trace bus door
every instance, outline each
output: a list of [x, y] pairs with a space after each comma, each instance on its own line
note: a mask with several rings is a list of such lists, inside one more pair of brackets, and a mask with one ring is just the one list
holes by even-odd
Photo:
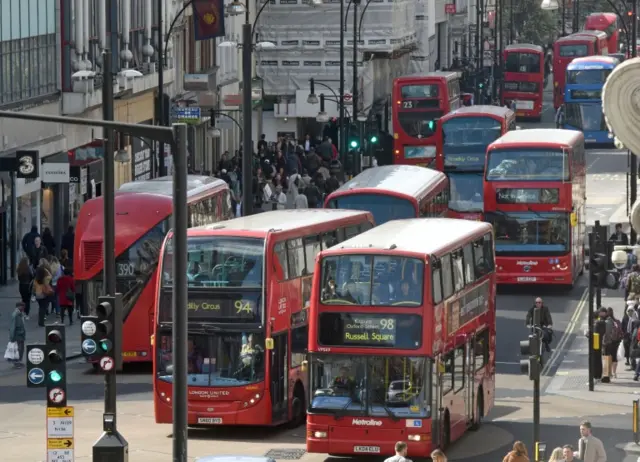
[[288, 365], [287, 357], [288, 355], [288, 333], [284, 332], [273, 336], [273, 348], [270, 352], [270, 385], [272, 408], [272, 421], [277, 422], [288, 418], [288, 405], [287, 401], [288, 393]]
[[442, 406], [442, 385], [444, 364], [443, 364], [440, 356], [439, 355], [434, 358], [434, 366], [432, 369], [432, 376], [431, 380], [432, 386], [432, 410], [431, 414], [432, 418], [432, 441], [434, 447], [441, 447], [442, 443], [441, 439], [443, 434], [441, 426], [444, 420], [444, 409]]
[[465, 394], [466, 410], [467, 421], [470, 425], [474, 420], [475, 404], [475, 395], [476, 391], [475, 380], [475, 361], [476, 357], [475, 352], [475, 335], [472, 335], [467, 342], [466, 347], [467, 354], [465, 362], [466, 366], [466, 383], [467, 385]]

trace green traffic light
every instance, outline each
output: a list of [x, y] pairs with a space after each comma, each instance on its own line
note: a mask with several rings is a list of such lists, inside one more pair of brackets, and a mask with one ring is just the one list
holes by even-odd
[[373, 143], [376, 143], [378, 140], [377, 136], [372, 136], [370, 140], [372, 144]]
[[103, 352], [107, 352], [111, 351], [112, 347], [112, 342], [108, 339], [104, 339], [99, 342], [99, 346], [100, 348]]
[[54, 371], [49, 372], [49, 378], [51, 382], [57, 383], [61, 381], [62, 380], [62, 376], [59, 372], [54, 370]]
[[480, 83], [479, 86], [480, 89], [482, 89], [484, 85], [483, 83]]
[[358, 146], [358, 142], [354, 140], [355, 141], [351, 141], [350, 145], [352, 148], [356, 148]]

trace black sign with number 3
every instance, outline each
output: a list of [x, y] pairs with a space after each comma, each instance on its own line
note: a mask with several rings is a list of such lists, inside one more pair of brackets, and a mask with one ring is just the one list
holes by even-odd
[[17, 169], [16, 171], [18, 179], [37, 179], [39, 175], [39, 151], [35, 150], [23, 150], [16, 152], [16, 157]]

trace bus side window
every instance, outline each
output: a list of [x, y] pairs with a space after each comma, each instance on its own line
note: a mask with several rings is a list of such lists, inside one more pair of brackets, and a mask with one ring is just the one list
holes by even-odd
[[320, 238], [316, 235], [308, 236], [303, 239], [304, 245], [306, 268], [306, 272], [304, 272], [304, 275], [311, 275], [314, 271], [315, 259], [317, 255], [321, 249]]
[[360, 232], [363, 233], [373, 228], [375, 226], [369, 221], [365, 221], [360, 224]]
[[454, 359], [455, 351], [451, 351], [445, 355], [442, 359], [442, 375], [443, 373], [442, 382], [442, 393], [443, 395], [453, 390], [454, 386]]
[[476, 333], [474, 350], [475, 358], [475, 369], [478, 370], [482, 368], [487, 364], [489, 355], [489, 331], [490, 330], [486, 329], [477, 335]]
[[471, 244], [468, 244], [464, 246], [463, 250], [464, 266], [465, 280], [467, 284], [472, 283], [475, 279], [474, 265], [473, 248]]
[[442, 272], [441, 265], [440, 261], [434, 261], [432, 264], [432, 294], [433, 304], [437, 304], [441, 302], [443, 298], [442, 293]]
[[290, 279], [293, 279], [302, 276], [305, 265], [304, 252], [301, 238], [288, 240], [286, 244], [288, 265], [288, 275]]
[[291, 330], [291, 368], [299, 367], [305, 359], [308, 345], [308, 325], [304, 325]]
[[442, 268], [442, 275], [443, 295], [445, 299], [449, 298], [454, 292], [453, 283], [453, 279], [451, 263], [451, 256], [448, 254], [441, 258]]
[[287, 255], [285, 246], [285, 242], [277, 242], [274, 247], [274, 253], [279, 264], [282, 270], [282, 280], [288, 280], [288, 268]]
[[453, 268], [453, 272], [454, 292], [457, 292], [463, 289], [465, 285], [464, 276], [463, 262], [462, 251], [459, 249], [451, 253], [452, 258]]
[[338, 234], [337, 231], [332, 231], [323, 234], [321, 239], [322, 249], [327, 249], [332, 247], [338, 243], [339, 242], [338, 238]]
[[494, 250], [492, 234], [488, 233], [483, 236], [483, 244], [484, 250], [483, 252], [488, 264], [488, 271], [493, 272], [495, 268], [494, 255]]
[[337, 241], [336, 244], [338, 244], [346, 240], [346, 237], [345, 228], [338, 228], [336, 232], [337, 237]]
[[465, 345], [461, 345], [454, 350], [455, 353], [454, 358], [454, 384], [456, 392], [462, 390], [465, 384]]

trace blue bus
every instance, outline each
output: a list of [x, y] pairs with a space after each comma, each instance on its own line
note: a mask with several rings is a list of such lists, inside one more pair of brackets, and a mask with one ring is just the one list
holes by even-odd
[[609, 132], [604, 119], [601, 96], [603, 87], [609, 75], [620, 61], [614, 57], [606, 56], [590, 56], [573, 59], [567, 68], [564, 100], [565, 108], [565, 117], [563, 129], [582, 131], [585, 138], [585, 143], [598, 144], [602, 143], [613, 144], [613, 139], [609, 137]]

